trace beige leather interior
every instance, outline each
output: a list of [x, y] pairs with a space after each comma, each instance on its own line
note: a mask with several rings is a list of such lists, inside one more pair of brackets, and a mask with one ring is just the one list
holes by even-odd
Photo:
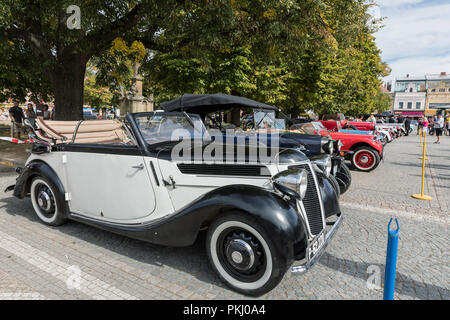
[[[127, 143], [130, 141], [125, 133], [123, 129], [122, 124], [119, 120], [98, 120], [78, 121], [45, 121], [40, 119], [36, 119], [36, 123], [40, 129], [35, 131], [40, 139], [53, 143], [98, 143], [103, 144], [108, 143]], [[80, 123], [77, 133], [75, 137], [75, 141], [72, 141], [74, 133], [79, 123]]]

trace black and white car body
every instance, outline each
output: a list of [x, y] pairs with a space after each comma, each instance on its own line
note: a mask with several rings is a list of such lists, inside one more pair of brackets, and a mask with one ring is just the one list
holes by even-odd
[[[35, 213], [45, 224], [56, 226], [70, 219], [123, 235], [157, 244], [171, 246], [188, 246], [194, 243], [200, 231], [206, 230], [206, 250], [212, 266], [222, 280], [233, 289], [248, 295], [261, 295], [275, 287], [289, 268], [296, 273], [305, 272], [318, 260], [342, 220], [338, 199], [333, 187], [321, 173], [316, 171], [308, 158], [296, 149], [279, 149], [268, 162], [249, 157], [259, 146], [224, 146], [223, 155], [210, 162], [195, 156], [207, 152], [211, 145], [205, 138], [206, 129], [198, 116], [181, 113], [152, 112], [129, 114], [123, 122], [112, 120], [97, 120], [76, 122], [62, 121], [37, 121], [32, 136], [35, 141], [32, 152], [24, 168], [17, 170], [19, 174], [15, 186], [8, 187], [18, 199], [30, 196]], [[202, 139], [185, 138], [173, 141], [174, 131], [179, 130], [195, 135], [195, 128], [200, 128]], [[174, 151], [182, 141], [192, 147], [183, 149], [183, 159], [174, 158]], [[236, 151], [238, 147], [245, 151], [246, 156], [239, 158]]]

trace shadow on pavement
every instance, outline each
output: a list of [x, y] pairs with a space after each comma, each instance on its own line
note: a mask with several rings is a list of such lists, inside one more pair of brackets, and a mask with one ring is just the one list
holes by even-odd
[[[160, 272], [166, 272], [163, 267], [167, 266], [192, 275], [201, 281], [228, 290], [233, 293], [229, 288], [222, 283], [210, 266], [205, 249], [205, 233], [201, 231], [194, 244], [188, 247], [165, 247], [130, 238], [116, 234], [73, 221], [67, 223], [58, 227], [48, 227], [50, 228], [83, 241], [90, 243], [90, 244], [143, 263], [159, 267], [159, 269], [144, 270], [157, 277]], [[0, 208], [4, 208], [9, 215], [16, 216], [22, 216], [34, 222], [40, 223], [40, 221], [34, 212], [29, 197], [22, 200], [12, 197], [0, 199]], [[139, 266], [138, 269], [143, 270], [143, 266]]]
[[[326, 252], [325, 252], [319, 261], [319, 263], [327, 267], [344, 273], [353, 277], [359, 278], [365, 281], [367, 281], [369, 275], [367, 272], [368, 267], [372, 265], [376, 265], [382, 270], [381, 279], [382, 283], [384, 280], [384, 271], [385, 265], [376, 263], [356, 262], [354, 261], [336, 257]], [[403, 290], [406, 288], [424, 288], [424, 284], [398, 272], [396, 274], [396, 287], [395, 291], [399, 294], [406, 295], [414, 298], [418, 298], [424, 300], [430, 300], [426, 292], [429, 291], [434, 292], [443, 299], [446, 300], [450, 298], [450, 290], [445, 288], [429, 284], [425, 284], [428, 290], [415, 290], [412, 293], [411, 290]], [[343, 266], [348, 266], [350, 265], [355, 266], [355, 268], [343, 268]]]

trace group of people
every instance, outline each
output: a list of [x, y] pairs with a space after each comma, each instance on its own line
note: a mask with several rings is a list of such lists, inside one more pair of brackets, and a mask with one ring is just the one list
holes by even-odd
[[440, 144], [440, 138], [445, 131], [447, 130], [449, 137], [450, 135], [450, 117], [445, 120], [441, 113], [435, 117], [433, 118], [428, 118], [424, 117], [419, 120], [418, 130], [417, 131], [417, 135], [423, 128], [427, 128], [428, 134], [436, 134], [437, 139], [434, 143]]
[[32, 122], [34, 122], [36, 118], [47, 120], [53, 119], [54, 112], [50, 111], [48, 104], [41, 104], [37, 106], [35, 111], [32, 103], [28, 103], [24, 113], [23, 110], [19, 105], [19, 101], [14, 101], [13, 106], [9, 110], [9, 116], [11, 120], [11, 138], [21, 139], [21, 133], [28, 135], [23, 124], [24, 119], [28, 119]]

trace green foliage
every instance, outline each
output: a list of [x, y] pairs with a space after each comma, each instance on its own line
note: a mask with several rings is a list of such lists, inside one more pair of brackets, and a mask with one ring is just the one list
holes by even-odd
[[[380, 27], [380, 21], [372, 21], [367, 12], [371, 4], [365, 0], [306, 0], [302, 1], [278, 0], [193, 0], [189, 1], [167, 0], [3, 0], [0, 4], [0, 84], [4, 90], [1, 95], [23, 97], [28, 91], [44, 96], [53, 94], [58, 111], [56, 116], [71, 119], [81, 116], [72, 109], [79, 109], [84, 101], [100, 106], [118, 103], [130, 88], [136, 66], [144, 77], [144, 94], [155, 94], [156, 103], [187, 93], [210, 93], [219, 92], [241, 95], [278, 106], [293, 115], [310, 110], [320, 114], [339, 112], [354, 115], [384, 108], [387, 100], [380, 92], [380, 78], [388, 73], [388, 67], [382, 62], [372, 34]], [[66, 25], [66, 7], [77, 4], [81, 9], [81, 30], [69, 30]], [[89, 66], [85, 77], [86, 64], [89, 60], [95, 70]]]
[[[154, 50], [152, 56], [142, 67], [145, 74], [145, 88], [155, 94], [157, 103], [185, 93], [208, 93], [221, 92], [244, 96], [282, 107], [288, 113], [294, 115], [311, 109], [320, 115], [329, 113], [342, 112], [351, 115], [372, 112], [386, 104], [379, 93], [381, 83], [380, 78], [388, 74], [388, 67], [380, 60], [380, 53], [371, 34], [379, 28], [379, 21], [373, 21], [366, 11], [371, 5], [362, 0], [286, 1], [263, 1], [257, 5], [253, 2], [237, 0], [218, 8], [210, 3], [200, 9], [194, 5], [177, 13], [183, 22], [183, 31], [196, 30], [198, 35], [179, 47], [170, 45], [180, 42], [183, 36], [179, 29], [170, 29], [157, 40], [160, 46], [170, 50]], [[214, 22], [218, 14], [225, 18], [217, 21], [218, 27]]]
[[102, 86], [96, 82], [96, 78], [97, 68], [89, 64], [86, 71], [86, 78], [84, 82], [84, 103], [89, 105], [97, 109], [104, 108], [111, 108], [113, 105], [113, 95], [110, 91], [108, 87]]

